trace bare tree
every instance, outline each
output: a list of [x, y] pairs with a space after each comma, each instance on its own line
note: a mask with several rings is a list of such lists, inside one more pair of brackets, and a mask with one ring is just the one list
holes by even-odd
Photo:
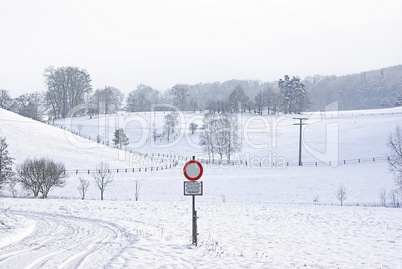
[[199, 144], [202, 146], [204, 150], [208, 155], [209, 160], [214, 157], [214, 144], [213, 140], [214, 134], [214, 129], [211, 123], [212, 123], [213, 114], [212, 113], [208, 113], [204, 115], [203, 122], [202, 130], [203, 130], [199, 135]]
[[88, 188], [90, 184], [90, 182], [89, 181], [82, 178], [80, 178], [80, 182], [78, 187], [77, 188], [80, 193], [82, 201], [83, 199], [84, 201], [86, 193]]
[[244, 89], [241, 85], [237, 85], [239, 86], [236, 86], [232, 93], [229, 95], [228, 100], [229, 105], [232, 111], [236, 113], [240, 113], [245, 107], [247, 107], [250, 101], [250, 100], [246, 93]]
[[157, 137], [158, 139], [158, 135], [157, 130], [155, 126], [155, 123], [153, 123], [152, 128], [152, 138], [155, 144]]
[[9, 109], [12, 101], [12, 98], [10, 96], [8, 91], [3, 89], [1, 89], [0, 92], [0, 108]]
[[167, 135], [167, 139], [169, 143], [170, 140], [170, 134], [172, 134], [174, 133], [179, 121], [178, 120], [178, 113], [175, 111], [165, 115], [164, 120], [165, 126], [164, 124], [164, 129]]
[[94, 93], [91, 98], [91, 103], [95, 105], [95, 109], [98, 115], [99, 114], [106, 114], [115, 112], [122, 106], [122, 102], [124, 98], [124, 95], [116, 88], [109, 86], [104, 87], [106, 88], [101, 89], [97, 89]]
[[41, 186], [41, 192], [44, 198], [46, 198], [47, 197], [49, 192], [52, 187], [63, 187], [65, 183], [63, 179], [67, 177], [65, 173], [65, 168], [64, 164], [60, 163], [56, 163], [51, 160], [41, 159], [40, 161], [45, 163], [43, 170], [45, 174], [42, 179], [43, 179]]
[[30, 189], [33, 193], [34, 197], [37, 197], [40, 192], [42, 194], [43, 198], [47, 198], [49, 192], [51, 188], [56, 187], [63, 187], [65, 183], [64, 178], [68, 177], [65, 173], [65, 168], [64, 164], [55, 162], [46, 158], [42, 158], [38, 160], [34, 159], [28, 159], [22, 164], [17, 166], [17, 171], [18, 177], [16, 181], [22, 184], [25, 189]]
[[239, 127], [238, 126], [237, 115], [233, 115], [235, 116], [228, 116], [226, 130], [227, 128], [226, 137], [226, 145], [225, 152], [229, 162], [232, 154], [241, 150], [241, 142], [238, 135], [238, 131]]
[[388, 156], [388, 161], [390, 169], [394, 173], [396, 188], [393, 192], [392, 190], [389, 195], [391, 200], [391, 204], [395, 207], [399, 207], [402, 202], [402, 130], [398, 125], [395, 130], [390, 136], [388, 141], [388, 145], [391, 149], [391, 153], [389, 157]]
[[139, 84], [141, 85], [138, 85], [136, 90], [130, 92], [126, 100], [126, 110], [131, 112], [140, 111], [151, 111], [151, 106], [154, 104], [158, 103], [159, 95], [161, 94], [156, 90], [151, 87], [143, 84]]
[[395, 173], [395, 178], [396, 184], [398, 189], [402, 191], [402, 129], [398, 126], [397, 126], [394, 132], [390, 136], [388, 141], [388, 145], [391, 149], [391, 153], [389, 157], [388, 156], [388, 161], [390, 168], [391, 171]]
[[381, 204], [381, 206], [386, 207], [387, 203], [387, 192], [384, 186], [380, 191], [379, 196]]
[[391, 153], [388, 159], [388, 162], [390, 166], [390, 169], [395, 172], [402, 173], [402, 132], [401, 127], [397, 126], [394, 132], [390, 136], [388, 141], [388, 145], [391, 149]]
[[188, 90], [185, 86], [180, 84], [177, 84], [171, 88], [171, 91], [170, 91], [173, 98], [173, 104], [180, 108], [181, 111], [184, 111], [187, 107], [188, 100], [189, 94]]
[[84, 126], [82, 124], [78, 124], [77, 129], [78, 131], [78, 135], [80, 135], [82, 130]]
[[23, 186], [24, 189], [32, 191], [34, 197], [38, 197], [40, 190], [40, 179], [38, 174], [37, 176], [37, 171], [33, 168], [32, 160], [27, 159], [22, 165], [18, 165], [16, 170], [17, 170], [18, 177], [14, 180], [19, 183]]
[[402, 202], [400, 196], [401, 198], [401, 192], [400, 194], [399, 190], [391, 190], [389, 194], [390, 202], [391, 202], [391, 206], [396, 208], [400, 207]]
[[96, 138], [97, 143], [102, 143], [103, 141], [103, 136], [99, 134], [98, 134]]
[[229, 122], [226, 115], [214, 115], [214, 116], [211, 122], [213, 129], [212, 127], [213, 132], [212, 134], [215, 152], [220, 156], [220, 160], [222, 161], [223, 156], [226, 152], [226, 149], [228, 145], [228, 141], [227, 140], [230, 129]]
[[95, 181], [96, 186], [100, 189], [101, 199], [102, 201], [104, 197], [104, 193], [106, 189], [114, 180], [113, 176], [110, 172], [109, 166], [107, 163], [101, 162], [96, 168], [96, 170], [92, 175]]
[[48, 89], [45, 94], [45, 99], [54, 114], [54, 118], [61, 118], [74, 115], [68, 115], [68, 112], [77, 105], [84, 103], [87, 96], [92, 90], [90, 74], [84, 69], [80, 69], [77, 67], [63, 67], [55, 68], [51, 66], [46, 68], [44, 73], [45, 81]]
[[210, 156], [216, 153], [219, 155], [221, 160], [224, 155], [228, 156], [227, 157], [228, 161], [230, 161], [231, 156], [234, 152], [238, 152], [241, 148], [241, 144], [238, 135], [238, 124], [236, 116], [231, 116], [224, 114], [205, 114], [203, 121], [203, 131], [200, 135], [200, 144], [208, 154]]
[[29, 94], [24, 94], [14, 99], [11, 106], [10, 105], [10, 110], [21, 115], [38, 121], [42, 120], [42, 111], [41, 107], [43, 102], [43, 94], [39, 93], [33, 93]]
[[338, 188], [336, 195], [337, 199], [341, 202], [341, 206], [343, 206], [343, 202], [345, 201], [347, 197], [346, 188], [346, 187], [342, 185], [344, 184], [340, 184], [340, 186]]

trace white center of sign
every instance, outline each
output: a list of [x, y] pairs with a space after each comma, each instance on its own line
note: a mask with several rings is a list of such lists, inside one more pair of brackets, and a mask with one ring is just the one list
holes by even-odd
[[186, 168], [186, 173], [190, 178], [194, 178], [198, 177], [201, 171], [200, 172], [200, 167], [195, 163], [190, 163]]

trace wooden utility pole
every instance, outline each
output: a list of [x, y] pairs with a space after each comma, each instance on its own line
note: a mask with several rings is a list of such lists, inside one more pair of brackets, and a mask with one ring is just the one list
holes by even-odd
[[294, 118], [292, 119], [300, 120], [300, 123], [296, 123], [292, 125], [300, 125], [299, 138], [299, 166], [302, 166], [302, 125], [308, 125], [305, 123], [303, 123], [303, 121], [309, 119], [307, 118]]

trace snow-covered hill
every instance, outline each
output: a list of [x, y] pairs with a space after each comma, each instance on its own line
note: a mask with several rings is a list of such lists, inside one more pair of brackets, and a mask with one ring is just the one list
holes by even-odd
[[[0, 267], [15, 268], [27, 267], [38, 268], [241, 268], [401, 268], [402, 232], [398, 225], [402, 220], [400, 209], [378, 207], [380, 189], [390, 192], [394, 188], [393, 175], [389, 173], [387, 163], [377, 157], [385, 157], [389, 151], [386, 144], [389, 135], [398, 124], [402, 124], [401, 109], [311, 113], [304, 129], [303, 161], [311, 165], [297, 167], [299, 129], [292, 115], [277, 117], [241, 115], [243, 149], [237, 160], [253, 159], [257, 163], [270, 157], [291, 165], [262, 167], [250, 165], [204, 165], [204, 195], [197, 198], [199, 247], [191, 247], [191, 198], [183, 195], [182, 159], [178, 167], [155, 171], [131, 170], [126, 168], [147, 166], [147, 158], [105, 146], [80, 137], [60, 128], [33, 121], [0, 109], [0, 136], [6, 138], [10, 154], [17, 164], [29, 157], [46, 157], [64, 162], [70, 171], [65, 188], [52, 189], [47, 200], [8, 198], [0, 199], [0, 220], [5, 224], [0, 227]], [[188, 157], [194, 155], [201, 158], [205, 155], [198, 146], [198, 134], [190, 135], [187, 126], [191, 120], [200, 124], [202, 114], [182, 114], [182, 137], [173, 142], [158, 141], [153, 145], [150, 138], [152, 123], [159, 131], [163, 126], [163, 111], [152, 115], [146, 113], [67, 119], [56, 123], [77, 131], [93, 138], [100, 134], [111, 142], [114, 130], [124, 127], [132, 143], [128, 146], [136, 151], [150, 155], [165, 154]], [[82, 171], [94, 169], [100, 161], [109, 162], [112, 167], [122, 169], [112, 173], [116, 181], [105, 192], [105, 201], [99, 201], [99, 191], [92, 182], [85, 201], [78, 200], [79, 194], [76, 188], [81, 177], [93, 181], [91, 175]], [[340, 183], [345, 186], [347, 194], [346, 207], [340, 207], [335, 194]], [[141, 185], [139, 201], [134, 201], [135, 180]], [[323, 163], [337, 160], [336, 165]], [[318, 205], [314, 205], [313, 200], [318, 198]]]

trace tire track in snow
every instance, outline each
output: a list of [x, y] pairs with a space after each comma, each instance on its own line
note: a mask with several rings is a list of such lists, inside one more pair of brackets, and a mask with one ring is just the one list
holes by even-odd
[[13, 214], [18, 214], [31, 219], [36, 222], [36, 230], [29, 236], [16, 243], [0, 248], [0, 268], [61, 268], [101, 268], [105, 265], [112, 262], [129, 244], [129, 240], [126, 236], [124, 231], [115, 225], [99, 220], [94, 220], [62, 215], [51, 214], [39, 212], [34, 212], [14, 211]]

